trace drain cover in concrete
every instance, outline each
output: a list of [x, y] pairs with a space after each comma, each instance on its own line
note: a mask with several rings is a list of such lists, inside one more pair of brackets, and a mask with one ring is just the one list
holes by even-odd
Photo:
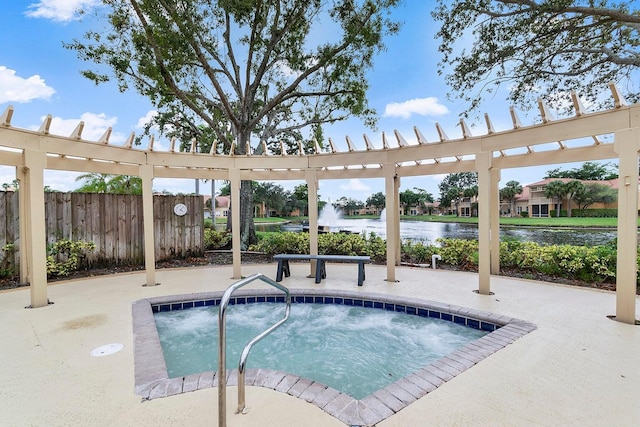
[[91, 351], [91, 356], [98, 357], [110, 355], [118, 352], [123, 349], [123, 344], [117, 343], [108, 344], [103, 346], [98, 347]]

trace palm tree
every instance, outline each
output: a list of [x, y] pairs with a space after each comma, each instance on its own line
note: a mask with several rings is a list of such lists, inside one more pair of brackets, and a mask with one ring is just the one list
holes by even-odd
[[89, 173], [80, 175], [76, 179], [76, 181], [84, 181], [82, 186], [75, 190], [76, 192], [89, 193], [106, 193], [107, 189], [107, 180], [110, 175], [106, 174], [98, 173]]
[[523, 189], [522, 185], [517, 181], [512, 180], [512, 181], [507, 182], [504, 188], [500, 190], [500, 194], [501, 198], [510, 202], [510, 216], [513, 217], [515, 209], [515, 199], [517, 195], [522, 193]]
[[585, 185], [581, 182], [577, 180], [566, 182], [565, 187], [567, 198], [567, 216], [570, 217], [572, 216], [572, 212], [571, 207], [572, 201], [575, 196], [585, 192]]
[[126, 194], [131, 194], [142, 195], [142, 181], [140, 177], [124, 175], [116, 175], [97, 173], [88, 173], [77, 176], [76, 181], [85, 181], [82, 186], [75, 190], [76, 192], [91, 193]]
[[556, 216], [560, 218], [561, 202], [563, 197], [567, 194], [567, 190], [564, 182], [560, 180], [556, 180], [548, 183], [545, 187], [545, 197], [553, 199], [558, 199], [558, 202], [556, 212]]

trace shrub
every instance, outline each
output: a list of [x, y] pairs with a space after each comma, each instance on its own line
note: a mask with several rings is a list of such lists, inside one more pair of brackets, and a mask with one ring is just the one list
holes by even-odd
[[401, 251], [401, 257], [402, 261], [414, 264], [430, 263], [433, 255], [437, 253], [437, 248], [432, 245], [427, 245], [421, 242], [414, 242], [410, 240], [402, 244]]
[[285, 253], [300, 254], [308, 253], [309, 249], [309, 236], [307, 233], [285, 232], [272, 232], [268, 233], [260, 233], [258, 237], [259, 239], [257, 244], [251, 245], [250, 250], [257, 251], [269, 254]]
[[16, 269], [12, 261], [8, 258], [13, 257], [15, 252], [16, 248], [13, 243], [6, 243], [0, 250], [4, 253], [0, 261], [0, 278], [11, 277], [17, 274]]
[[473, 265], [477, 265], [478, 241], [474, 240], [456, 239], [439, 238], [435, 241], [440, 244], [440, 248], [438, 254], [442, 257], [441, 262], [447, 264], [463, 268], [467, 268]]
[[617, 217], [618, 213], [617, 209], [603, 208], [596, 209], [572, 209], [572, 216], [577, 217], [596, 217], [600, 218], [605, 217]]
[[[360, 255], [369, 255], [374, 262], [380, 262], [386, 260], [386, 243], [384, 240], [372, 233], [368, 238], [358, 234], [336, 233], [328, 233], [318, 235], [318, 254]], [[309, 236], [307, 233], [285, 232], [276, 232], [272, 233], [263, 233], [259, 234], [259, 240], [257, 244], [251, 246], [250, 250], [262, 252], [269, 254], [285, 253], [298, 254], [304, 254], [309, 253]]]
[[[516, 268], [527, 274], [541, 273], [552, 276], [594, 282], [614, 282], [616, 273], [616, 249], [615, 242], [598, 246], [582, 246], [558, 245], [542, 246], [536, 243], [513, 240], [500, 241], [500, 263], [502, 268]], [[479, 258], [478, 242], [474, 240], [438, 238], [435, 245], [409, 241], [403, 243], [401, 249], [401, 261], [412, 263], [429, 263], [433, 254], [441, 255], [440, 263], [464, 269], [473, 269], [477, 267]], [[318, 250], [320, 254], [369, 255], [374, 262], [384, 262], [386, 258], [386, 241], [372, 233], [369, 237], [354, 234], [330, 233], [319, 235]], [[260, 233], [258, 243], [249, 249], [271, 254], [282, 253], [295, 253], [304, 254], [309, 252], [309, 238], [308, 233], [282, 232]], [[637, 254], [638, 274], [638, 285], [640, 288], [640, 247]]]
[[86, 241], [74, 241], [62, 239], [49, 246], [47, 260], [47, 273], [48, 277], [63, 276], [67, 276], [73, 271], [77, 270], [86, 256], [86, 252], [95, 250], [95, 246], [94, 242]]
[[225, 248], [229, 246], [231, 242], [232, 238], [232, 234], [227, 230], [222, 230], [218, 231], [213, 228], [204, 228], [204, 245], [206, 250], [212, 250]]

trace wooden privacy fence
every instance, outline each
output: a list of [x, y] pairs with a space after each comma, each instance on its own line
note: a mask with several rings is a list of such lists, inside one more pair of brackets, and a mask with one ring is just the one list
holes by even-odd
[[[46, 240], [48, 245], [63, 239], [74, 241], [92, 241], [96, 247], [94, 251], [88, 255], [86, 260], [89, 265], [140, 265], [144, 263], [144, 240], [142, 196], [117, 194], [74, 193], [46, 192], [45, 197]], [[202, 196], [182, 195], [153, 195], [153, 206], [155, 253], [156, 261], [178, 257], [199, 256], [204, 253], [204, 205]], [[0, 192], [0, 210], [3, 216], [0, 225], [0, 254], [2, 262], [1, 268], [18, 268], [20, 243], [19, 228], [19, 205], [17, 192]], [[178, 204], [184, 204], [187, 212], [182, 216], [175, 213], [173, 208]]]

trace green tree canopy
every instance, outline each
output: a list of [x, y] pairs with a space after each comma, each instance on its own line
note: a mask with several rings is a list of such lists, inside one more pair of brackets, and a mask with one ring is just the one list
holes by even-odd
[[368, 206], [372, 206], [378, 209], [383, 209], [386, 205], [386, 199], [385, 195], [381, 192], [378, 192], [368, 197], [366, 204]]
[[586, 209], [594, 203], [599, 203], [608, 204], [617, 200], [617, 191], [609, 186], [595, 183], [584, 184], [584, 190], [574, 196], [574, 200], [578, 205], [579, 209]]
[[456, 209], [462, 197], [470, 197], [475, 194], [477, 196], [478, 186], [478, 177], [477, 172], [463, 172], [461, 173], [453, 173], [448, 175], [439, 183], [440, 197], [440, 204], [444, 207], [448, 207], [455, 205]]
[[614, 179], [618, 177], [615, 166], [610, 163], [605, 164], [593, 162], [585, 162], [579, 167], [568, 170], [563, 170], [559, 168], [548, 170], [544, 178], [566, 178], [589, 181], [597, 181]]
[[570, 90], [575, 90], [592, 102], [600, 106], [612, 106], [611, 97], [599, 97], [612, 81], [620, 84], [626, 98], [632, 102], [640, 101], [640, 92], [637, 84], [637, 71], [640, 66], [640, 13], [637, 2], [629, 1], [523, 0], [438, 0], [438, 5], [431, 16], [443, 23], [437, 35], [440, 40], [439, 50], [443, 55], [440, 65], [440, 73], [448, 73], [447, 82], [457, 95], [470, 103], [470, 110], [477, 107], [484, 93], [491, 93], [502, 85], [509, 88], [509, 99], [528, 110], [541, 92], [568, 96]]
[[363, 202], [359, 200], [345, 197], [341, 197], [336, 201], [335, 206], [341, 208], [347, 215], [351, 215], [356, 211], [361, 209], [365, 206]]
[[[207, 128], [208, 138], [229, 147], [235, 142], [235, 154], [247, 154], [247, 146], [262, 147], [262, 142], [297, 139], [302, 130], [309, 129], [309, 138], [321, 136], [321, 125], [356, 116], [372, 127], [375, 123], [375, 113], [368, 105], [366, 94], [368, 87], [366, 74], [373, 66], [374, 56], [384, 48], [383, 37], [398, 32], [399, 25], [390, 18], [390, 13], [400, 0], [337, 1], [301, 0], [282, 1], [278, 0], [211, 1], [207, 0], [106, 0], [101, 24], [85, 34], [84, 38], [64, 45], [76, 52], [79, 58], [97, 65], [95, 69], [82, 71], [83, 75], [98, 84], [114, 78], [122, 91], [132, 88], [149, 99], [157, 109], [157, 114], [145, 128], [148, 133], [156, 125], [161, 133], [185, 131], [199, 136]], [[243, 181], [240, 194], [241, 246], [243, 250], [256, 241], [253, 223], [253, 197], [250, 183]]]
[[407, 213], [407, 209], [413, 207], [424, 206], [425, 203], [429, 202], [433, 203], [433, 197], [430, 193], [426, 192], [426, 190], [414, 187], [415, 192], [410, 189], [404, 191], [399, 194], [400, 203], [404, 205], [405, 209], [405, 216]]
[[283, 187], [270, 182], [253, 182], [254, 194], [254, 201], [265, 204], [266, 210], [266, 216], [270, 216], [270, 211], [274, 210], [278, 212], [283, 212], [288, 202], [289, 196], [289, 192], [285, 191]]
[[96, 173], [88, 173], [77, 176], [76, 181], [83, 181], [83, 184], [74, 192], [95, 193], [124, 194], [129, 194], [142, 195], [142, 181], [140, 177], [123, 175], [115, 175]]

